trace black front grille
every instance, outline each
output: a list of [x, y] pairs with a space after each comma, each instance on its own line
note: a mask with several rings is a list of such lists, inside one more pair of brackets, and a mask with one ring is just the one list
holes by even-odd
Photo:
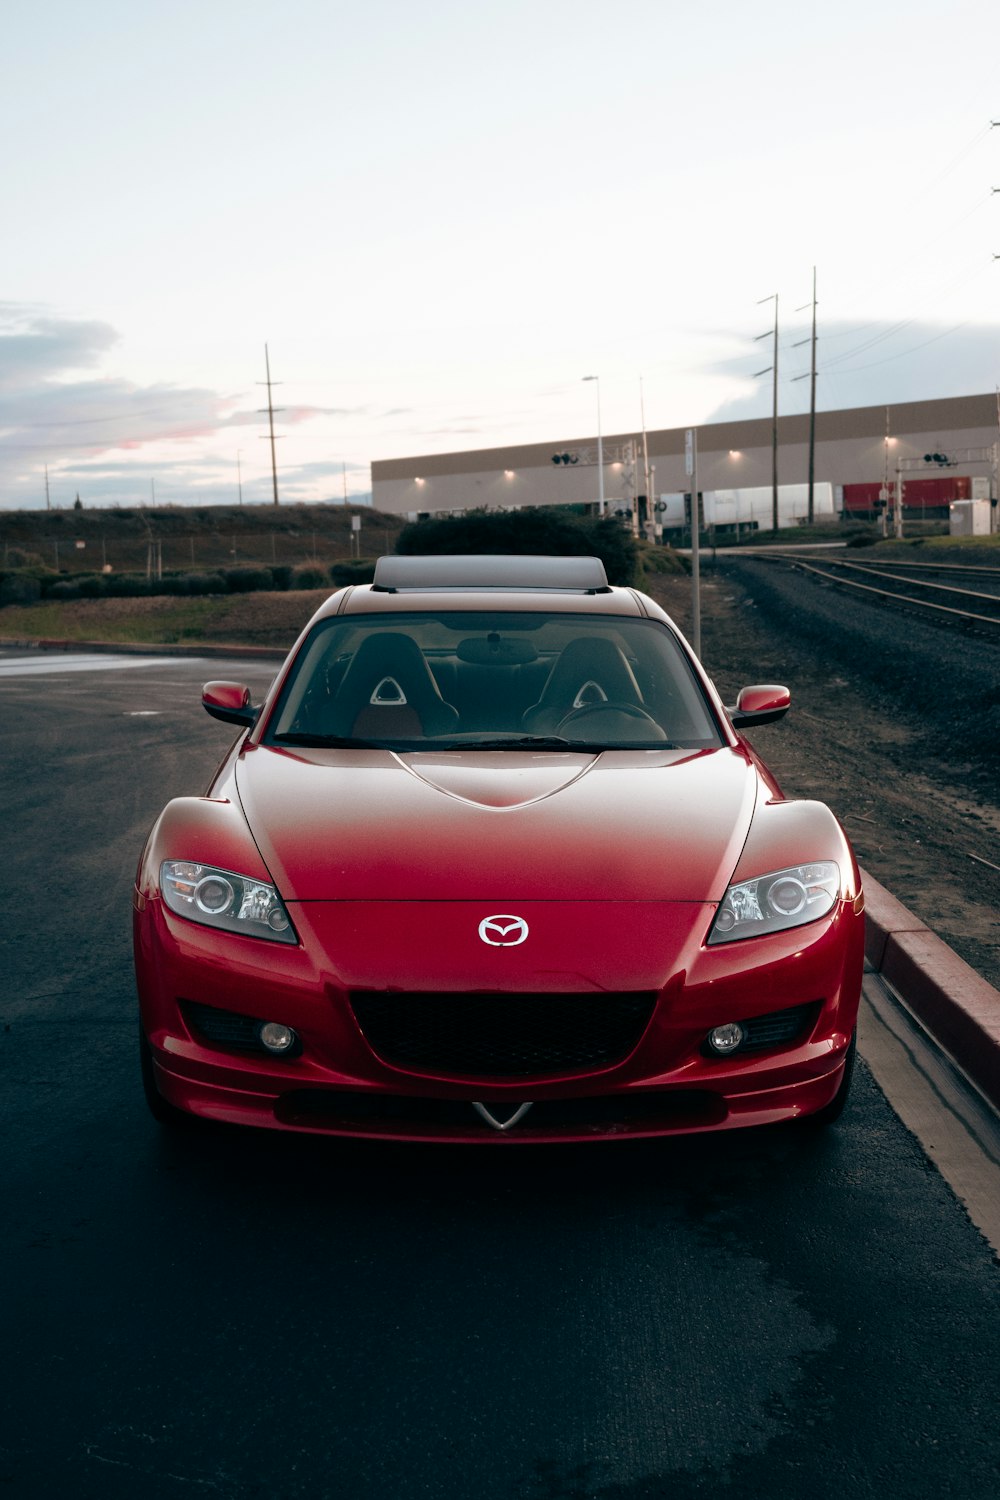
[[807, 1027], [812, 1028], [820, 1004], [816, 1002], [762, 1015], [742, 1022], [747, 1034], [739, 1051], [761, 1050], [772, 1047], [777, 1047], [799, 1039]]
[[180, 1006], [184, 1020], [197, 1038], [213, 1044], [235, 1050], [262, 1053], [266, 1052], [259, 1040], [258, 1029], [261, 1023], [257, 1018], [190, 1001], [182, 1000]]
[[649, 1022], [656, 1000], [656, 993], [508, 993], [504, 994], [452, 993], [446, 994], [352, 992], [351, 1001], [358, 1024], [373, 1050], [390, 1064], [411, 1070], [449, 1076], [510, 1078], [581, 1072], [611, 1066], [633, 1051]]

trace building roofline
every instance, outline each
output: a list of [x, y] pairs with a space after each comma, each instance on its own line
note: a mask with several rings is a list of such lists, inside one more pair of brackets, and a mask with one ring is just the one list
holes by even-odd
[[[372, 482], [412, 478], [415, 472], [428, 476], [492, 472], [506, 468], [535, 467], [549, 463], [553, 451], [593, 445], [595, 434], [574, 438], [372, 461]], [[968, 428], [996, 427], [998, 421], [996, 392], [981, 394], [888, 404], [890, 430], [893, 436]], [[881, 436], [885, 433], [887, 404], [816, 411], [816, 439], [818, 443]], [[771, 443], [772, 418], [767, 417], [701, 424], [698, 428], [701, 451], [753, 448]], [[651, 457], [684, 454], [685, 427], [648, 430], [647, 439]], [[809, 413], [778, 415], [778, 434], [780, 446], [809, 442]], [[603, 434], [605, 445], [621, 444], [639, 437], [639, 430]]]

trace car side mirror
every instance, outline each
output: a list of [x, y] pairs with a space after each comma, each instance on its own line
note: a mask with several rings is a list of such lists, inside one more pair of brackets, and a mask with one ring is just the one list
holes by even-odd
[[774, 721], [783, 717], [790, 707], [790, 692], [787, 687], [771, 684], [745, 686], [739, 693], [735, 708], [727, 708], [733, 727], [739, 729], [754, 727]]
[[255, 723], [260, 709], [252, 707], [250, 690], [246, 685], [223, 681], [213, 681], [205, 684], [202, 693], [202, 706], [213, 717], [223, 722], [248, 727]]

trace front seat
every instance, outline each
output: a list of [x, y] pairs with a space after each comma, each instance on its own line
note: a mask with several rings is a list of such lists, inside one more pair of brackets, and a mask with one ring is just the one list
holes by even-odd
[[443, 734], [458, 726], [458, 713], [442, 697], [429, 666], [414, 639], [402, 632], [381, 632], [362, 641], [347, 668], [336, 695], [334, 706], [338, 734], [361, 739], [414, 738]]
[[603, 702], [642, 705], [642, 695], [630, 665], [620, 648], [612, 641], [599, 637], [586, 637], [571, 642], [559, 655], [545, 684], [539, 702], [526, 710], [521, 724], [529, 734], [553, 734], [562, 720], [573, 710]]

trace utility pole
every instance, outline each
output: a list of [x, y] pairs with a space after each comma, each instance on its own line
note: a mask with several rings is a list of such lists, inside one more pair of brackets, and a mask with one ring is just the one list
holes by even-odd
[[[268, 404], [266, 408], [258, 409], [260, 412], [267, 411], [269, 418], [269, 435], [272, 464], [273, 494], [273, 502], [276, 507], [279, 503], [276, 462], [274, 423], [275, 410], [272, 399], [272, 383], [270, 375], [268, 347], [265, 343], [266, 382], [257, 384], [266, 384], [268, 395]], [[284, 410], [279, 407], [278, 411]]]
[[243, 503], [241, 473], [241, 457], [240, 450], [237, 450], [238, 491], [239, 503], [241, 506]]
[[[774, 300], [773, 351], [773, 365], [755, 373], [754, 378], [773, 371], [772, 455], [772, 529], [776, 536], [778, 529], [778, 367], [778, 329], [779, 297], [777, 293], [759, 300], [758, 305]], [[765, 334], [758, 335], [754, 341], [773, 336], [769, 329]]]
[[814, 520], [815, 452], [817, 353], [817, 310], [816, 287], [816, 266], [813, 271], [812, 325], [810, 404], [808, 522], [811, 527]]
[[343, 496], [343, 502], [346, 506], [348, 502], [348, 494], [346, 468], [346, 461], [342, 461]]
[[[815, 455], [816, 383], [817, 374], [816, 359], [817, 346], [816, 295], [816, 266], [813, 271], [812, 317], [811, 340], [810, 403], [809, 447], [808, 464], [808, 522], [810, 526], [814, 523]], [[801, 340], [793, 347], [799, 347], [807, 340]], [[795, 310], [803, 311], [809, 304]], [[795, 381], [806, 377], [797, 375]]]
[[810, 526], [816, 514], [816, 454], [816, 265], [813, 269], [813, 342], [813, 356], [810, 363]]
[[46, 504], [46, 509], [51, 511], [50, 495], [47, 462], [44, 467], [45, 471], [45, 482]]

